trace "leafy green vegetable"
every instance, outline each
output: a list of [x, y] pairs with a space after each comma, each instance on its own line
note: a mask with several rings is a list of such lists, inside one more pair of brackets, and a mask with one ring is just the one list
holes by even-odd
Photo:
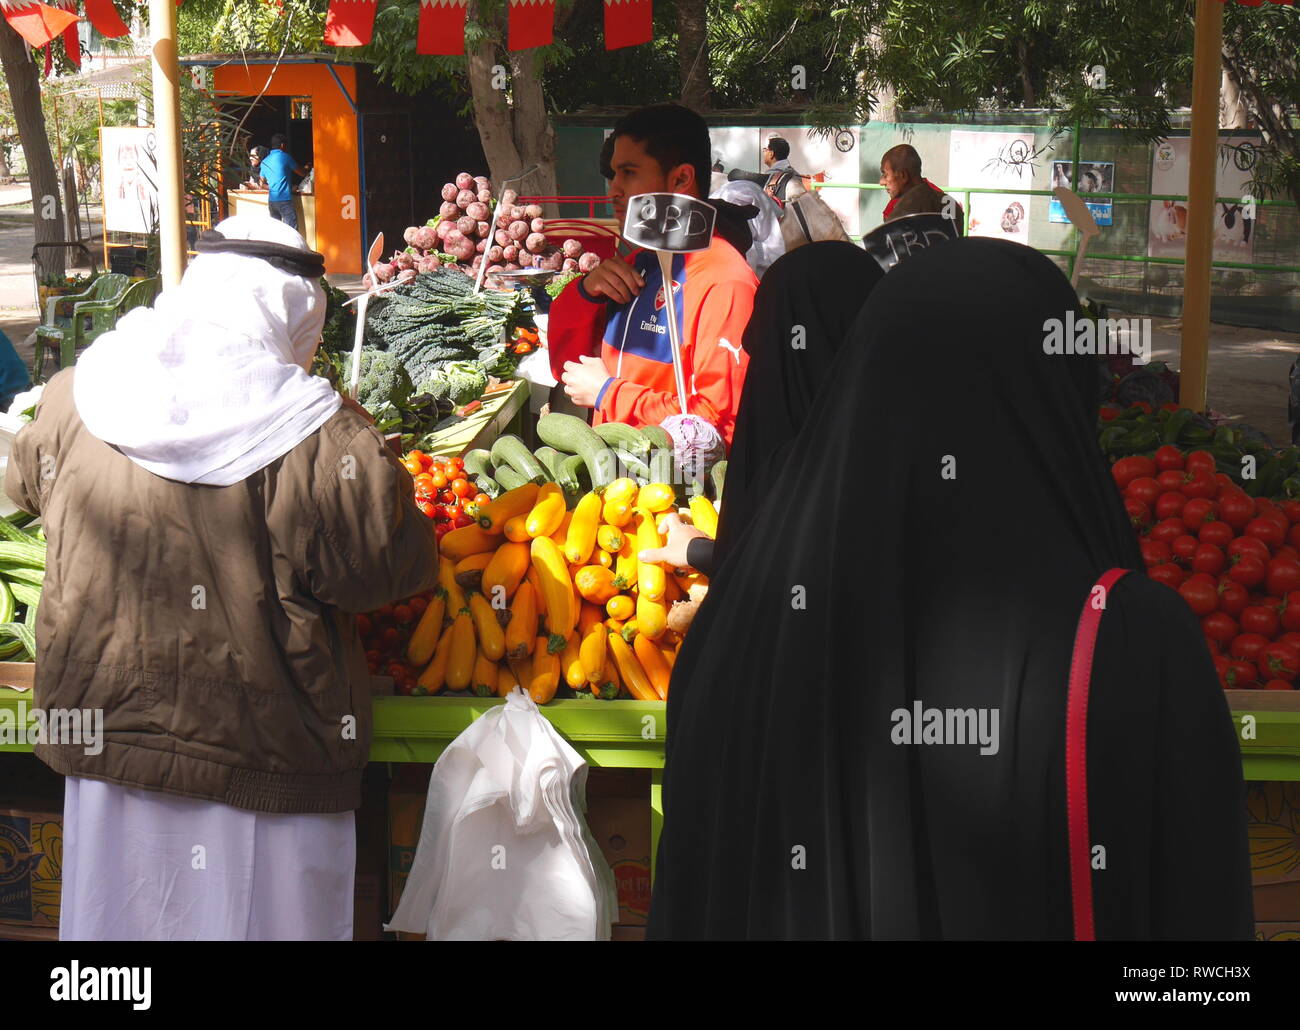
[[548, 283], [544, 287], [549, 296], [553, 299], [558, 298], [560, 294], [567, 285], [575, 279], [581, 276], [583, 273], [576, 271], [558, 274]]
[[[361, 367], [358, 385], [358, 400], [378, 421], [388, 407], [399, 411], [412, 395], [414, 389], [410, 376], [402, 363], [395, 355], [371, 348], [363, 348], [361, 355]], [[351, 361], [350, 354], [344, 366], [344, 383], [351, 382]]]
[[446, 372], [451, 401], [458, 406], [467, 404], [481, 397], [487, 388], [488, 377], [482, 366], [475, 362], [454, 362], [447, 367]]

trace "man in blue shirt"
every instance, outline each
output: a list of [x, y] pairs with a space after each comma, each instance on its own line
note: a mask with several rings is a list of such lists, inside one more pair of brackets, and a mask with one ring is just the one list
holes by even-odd
[[309, 169], [298, 165], [285, 149], [288, 140], [284, 134], [276, 133], [271, 140], [271, 151], [261, 161], [259, 171], [262, 178], [267, 182], [269, 190], [268, 204], [270, 215], [297, 230], [298, 224], [291, 187], [291, 172], [304, 176]]

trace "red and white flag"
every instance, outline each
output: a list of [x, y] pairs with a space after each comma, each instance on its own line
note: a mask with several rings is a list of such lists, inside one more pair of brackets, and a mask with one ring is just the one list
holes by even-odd
[[417, 39], [417, 53], [427, 55], [462, 55], [465, 51], [465, 29], [467, 0], [420, 0], [420, 9]]
[[510, 0], [509, 15], [508, 49], [512, 51], [550, 45], [553, 41], [553, 32], [555, 8], [554, 0]]
[[324, 42], [329, 45], [341, 47], [365, 46], [372, 41], [373, 27], [377, 9], [377, 0], [330, 0], [325, 27]]
[[604, 0], [605, 47], [609, 50], [642, 44], [650, 41], [653, 36], [653, 11], [652, 0]]
[[106, 38], [115, 38], [128, 34], [129, 30], [121, 18], [111, 0], [85, 0], [85, 14], [100, 35]]
[[33, 48], [44, 47], [77, 21], [77, 16], [73, 13], [32, 0], [28, 2], [11, 2], [7, 0], [0, 0], [0, 6], [5, 18], [18, 34]]
[[[81, 60], [80, 41], [78, 29], [78, 21], [74, 20], [61, 34], [68, 59], [76, 69], [81, 70]], [[54, 6], [71, 13], [76, 18], [76, 0], [55, 0]]]

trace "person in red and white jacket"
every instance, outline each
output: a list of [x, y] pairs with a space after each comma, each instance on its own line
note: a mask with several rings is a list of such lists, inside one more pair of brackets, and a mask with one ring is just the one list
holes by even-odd
[[[657, 425], [667, 416], [681, 413], [675, 382], [662, 279], [656, 253], [641, 250], [627, 258], [609, 258], [565, 288], [550, 309], [548, 338], [552, 372], [574, 404], [595, 409], [593, 422], [620, 421], [636, 426]], [[689, 412], [712, 423], [729, 448], [748, 360], [740, 342], [751, 313], [757, 280], [744, 257], [747, 228], [734, 223], [733, 205], [711, 202], [721, 209], [710, 249], [673, 257], [672, 271]], [[657, 104], [632, 112], [617, 123], [613, 136], [610, 195], [620, 226], [625, 218], [627, 199], [641, 193], [671, 192], [706, 198], [711, 154], [707, 125], [698, 114], [678, 104]]]

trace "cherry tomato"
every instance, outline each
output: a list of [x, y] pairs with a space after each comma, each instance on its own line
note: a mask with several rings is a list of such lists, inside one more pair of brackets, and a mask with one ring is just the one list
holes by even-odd
[[411, 474], [413, 476], [423, 472], [423, 464], [417, 459], [409, 457], [403, 459], [402, 463]]
[[1166, 518], [1153, 527], [1149, 534], [1149, 539], [1162, 540], [1170, 543], [1175, 539], [1188, 533], [1187, 527], [1180, 518]]
[[1180, 594], [1195, 614], [1199, 616], [1205, 616], [1214, 612], [1217, 606], [1217, 592], [1213, 585], [1200, 580], [1189, 580], [1180, 585], [1179, 590]]
[[435, 526], [435, 536], [438, 541], [455, 527], [449, 522], [441, 522]]
[[1233, 618], [1222, 612], [1214, 612], [1203, 617], [1201, 623], [1203, 634], [1209, 639], [1222, 644], [1231, 642], [1239, 633], [1238, 624]]
[[432, 519], [437, 517], [436, 512], [436, 506], [425, 499], [417, 499], [416, 504], [421, 513], [427, 517]]
[[1156, 540], [1149, 537], [1140, 540], [1140, 547], [1145, 564], [1149, 567], [1172, 562], [1172, 553], [1169, 544], [1162, 540]]
[[1152, 410], [1150, 403], [1143, 401], [1137, 401], [1129, 404], [1129, 411], [1136, 408], [1146, 414], [1151, 414]]
[[1197, 450], [1188, 454], [1184, 461], [1184, 468], [1189, 473], [1203, 472], [1212, 478], [1217, 469], [1216, 460], [1210, 452], [1202, 450]]
[[416, 595], [407, 602], [412, 611], [414, 619], [420, 617], [427, 608], [429, 602], [427, 598], [422, 595]]
[[1215, 507], [1214, 502], [1204, 498], [1195, 498], [1190, 500], [1185, 504], [1180, 516], [1191, 532], [1197, 532], [1204, 522], [1215, 517]]
[[459, 500], [451, 489], [444, 489], [439, 494], [439, 500], [444, 504], [454, 504]]
[[1219, 548], [1226, 548], [1235, 535], [1230, 527], [1222, 521], [1216, 519], [1203, 522], [1197, 537], [1202, 543], [1214, 545]]
[[1185, 575], [1178, 565], [1171, 563], [1166, 563], [1148, 568], [1148, 576], [1155, 581], [1160, 582], [1176, 590], [1182, 583]]
[[1238, 583], [1248, 588], [1258, 586], [1264, 579], [1266, 572], [1265, 563], [1254, 555], [1242, 555], [1233, 563], [1228, 572], [1229, 577]]
[[1219, 601], [1218, 606], [1220, 611], [1234, 618], [1239, 617], [1249, 603], [1249, 591], [1242, 585], [1225, 576], [1220, 578], [1218, 585]]
[[1251, 520], [1245, 528], [1245, 535], [1258, 539], [1269, 548], [1280, 547], [1285, 539], [1285, 530], [1281, 528], [1275, 520], [1261, 516]]
[[465, 498], [471, 496], [474, 490], [466, 479], [462, 478], [456, 478], [450, 484], [452, 492], [459, 498]]
[[1175, 446], [1166, 444], [1157, 449], [1153, 457], [1156, 468], [1162, 471], [1171, 470], [1176, 470], [1180, 471], [1184, 468], [1185, 458], [1181, 450]]
[[475, 519], [465, 514], [460, 514], [454, 521], [455, 528], [461, 528], [475, 524]]
[[1237, 532], [1242, 531], [1254, 516], [1254, 504], [1252, 499], [1240, 489], [1234, 487], [1223, 491], [1218, 499], [1219, 509], [1219, 517]]
[[389, 604], [383, 604], [373, 614], [381, 618], [387, 618], [391, 617], [393, 610], [393, 605]]
[[1300, 652], [1288, 644], [1274, 643], [1262, 649], [1256, 664], [1263, 679], [1280, 679], [1292, 682], [1300, 672]]
[[1170, 544], [1175, 560], [1184, 565], [1190, 565], [1200, 544], [1194, 536], [1184, 535], [1174, 539]]
[[383, 631], [381, 638], [383, 644], [387, 647], [391, 647], [397, 644], [400, 640], [400, 633], [396, 628], [390, 627]]
[[475, 503], [481, 507], [485, 506], [491, 502], [491, 498], [485, 493], [476, 493], [473, 499]]
[[1123, 412], [1119, 407], [1111, 405], [1104, 405], [1099, 410], [1099, 418], [1104, 422], [1111, 422]]
[[1193, 571], [1216, 575], [1223, 570], [1226, 564], [1226, 557], [1221, 549], [1211, 544], [1199, 543], [1193, 555], [1191, 566]]
[[411, 622], [413, 614], [410, 606], [405, 604], [400, 604], [395, 607], [394, 612], [394, 617], [397, 623], [402, 624], [407, 624]]
[[443, 471], [437, 470], [431, 474], [431, 481], [433, 485], [437, 490], [441, 491], [446, 489], [449, 481]]
[[1269, 638], [1253, 633], [1243, 633], [1230, 642], [1229, 653], [1233, 658], [1252, 663], [1256, 661], [1261, 651], [1270, 644]]
[[1257, 557], [1263, 563], [1269, 559], [1270, 555], [1267, 545], [1257, 538], [1248, 536], [1236, 537], [1228, 546], [1227, 552], [1230, 557], [1247, 554]]
[[443, 517], [448, 520], [454, 522], [464, 514], [460, 505], [455, 503], [449, 503], [443, 506]]
[[1125, 507], [1133, 526], [1138, 529], [1143, 528], [1149, 524], [1151, 517], [1149, 508], [1144, 503], [1130, 498], [1125, 500]]
[[447, 466], [449, 469], [453, 469], [459, 472], [463, 470], [464, 466], [463, 458], [456, 456], [458, 457], [452, 457], [447, 460]]
[[1268, 562], [1266, 568], [1266, 588], [1270, 594], [1284, 595], [1294, 590], [1300, 589], [1300, 563], [1285, 557], [1275, 557]]
[[365, 652], [365, 657], [367, 662], [377, 664], [380, 662], [382, 657], [380, 651], [372, 649]]
[[407, 458], [418, 460], [425, 467], [431, 459], [423, 452], [417, 449], [414, 449], [407, 453]]
[[372, 627], [371, 618], [367, 615], [361, 614], [356, 616], [356, 627], [359, 635], [364, 638], [370, 634]]
[[1134, 479], [1145, 477], [1153, 477], [1157, 471], [1155, 463], [1152, 459], [1140, 456], [1132, 456], [1119, 459], [1111, 468], [1112, 477], [1121, 491], [1125, 490]]
[[1181, 493], [1190, 498], [1201, 498], [1210, 499], [1216, 497], [1221, 489], [1220, 484], [1215, 481], [1212, 475], [1202, 472], [1195, 472], [1181, 488]]
[[1161, 487], [1153, 477], [1140, 477], [1133, 480], [1124, 491], [1124, 497], [1138, 500], [1150, 507], [1154, 505], [1161, 492]]
[[1242, 613], [1239, 621], [1243, 632], [1248, 633], [1258, 634], [1270, 639], [1278, 633], [1280, 626], [1278, 614], [1274, 609], [1258, 605], [1246, 607]]

